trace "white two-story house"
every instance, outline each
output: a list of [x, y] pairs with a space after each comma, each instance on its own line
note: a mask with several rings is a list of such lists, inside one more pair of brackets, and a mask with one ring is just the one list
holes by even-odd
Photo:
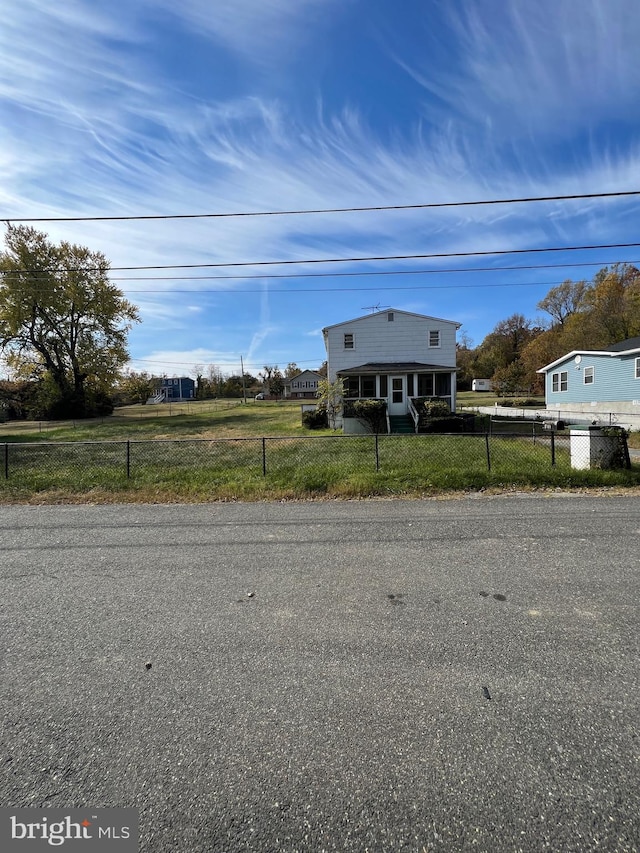
[[361, 398], [386, 399], [389, 416], [404, 415], [409, 411], [409, 400], [414, 397], [430, 397], [444, 399], [455, 412], [456, 398], [456, 333], [461, 323], [394, 309], [385, 310], [323, 328], [323, 333], [328, 363], [328, 380], [333, 383], [338, 377], [344, 380], [346, 399]]

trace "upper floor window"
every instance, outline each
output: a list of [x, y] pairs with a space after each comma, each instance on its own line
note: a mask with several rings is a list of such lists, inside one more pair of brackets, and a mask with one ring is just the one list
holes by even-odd
[[636, 379], [640, 379], [640, 357], [635, 359], [635, 377]]
[[583, 377], [584, 384], [594, 384], [594, 370], [595, 370], [593, 366], [589, 366], [584, 368], [584, 372]]
[[429, 330], [429, 347], [432, 348], [440, 347], [440, 330]]
[[387, 316], [389, 322], [393, 322], [394, 320], [394, 312], [388, 312]]
[[355, 349], [355, 341], [353, 333], [344, 333], [344, 349]]

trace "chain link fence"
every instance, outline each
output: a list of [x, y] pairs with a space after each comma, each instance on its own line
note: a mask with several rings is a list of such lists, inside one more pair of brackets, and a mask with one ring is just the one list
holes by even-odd
[[[294, 483], [313, 476], [335, 481], [347, 474], [378, 472], [428, 477], [431, 472], [444, 470], [472, 472], [524, 471], [536, 474], [559, 467], [569, 469], [577, 447], [584, 446], [584, 457], [589, 458], [590, 435], [567, 437], [535, 430], [530, 433], [504, 433], [328, 436], [102, 441], [98, 442], [12, 443], [0, 444], [0, 471], [5, 480], [42, 484], [71, 483], [84, 486], [126, 480], [187, 482], [193, 476], [230, 481], [235, 476], [258, 478], [276, 477], [280, 482]], [[628, 451], [613, 462], [620, 467], [630, 467]]]

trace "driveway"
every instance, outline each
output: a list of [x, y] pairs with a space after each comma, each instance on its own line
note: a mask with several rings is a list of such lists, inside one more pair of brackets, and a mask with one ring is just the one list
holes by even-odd
[[0, 507], [0, 632], [2, 652], [0, 802], [13, 807], [130, 806], [140, 811], [141, 851], [197, 853], [363, 851], [636, 851], [640, 844], [638, 536], [640, 532], [639, 498], [516, 495], [452, 500], [150, 506]]

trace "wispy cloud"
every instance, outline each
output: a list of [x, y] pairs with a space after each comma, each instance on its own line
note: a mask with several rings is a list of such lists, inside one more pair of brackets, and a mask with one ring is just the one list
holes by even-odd
[[129, 368], [138, 371], [145, 371], [157, 376], [165, 373], [170, 376], [195, 376], [197, 366], [206, 367], [212, 364], [219, 368], [224, 374], [240, 373], [240, 358], [230, 358], [229, 353], [203, 348], [193, 348], [195, 349], [152, 350], [142, 358], [131, 359]]
[[[640, 28], [636, 0], [609, 0], [583, 0], [577, 15], [575, 2], [542, 0], [536, 3], [406, 3], [416, 21], [410, 38], [394, 44], [395, 23], [380, 3], [388, 27], [380, 37], [411, 76], [414, 98], [402, 122], [388, 126], [361, 106], [346, 76], [338, 94], [324, 100], [320, 83], [301, 90], [291, 102], [286, 97], [296, 80], [281, 81], [308, 46], [334, 60], [338, 47], [321, 39], [358, 0], [238, 0], [234, 4], [195, 0], [137, 0], [119, 5], [117, 15], [88, 0], [22, 0], [7, 17], [0, 32], [0, 104], [7, 118], [0, 155], [0, 207], [4, 216], [236, 212], [400, 204], [630, 189], [639, 184], [640, 144], [635, 136], [617, 137], [613, 126], [632, 114], [640, 94], [640, 66], [636, 57]], [[43, 224], [54, 239], [69, 239], [103, 251], [115, 266], [215, 263], [519, 248], [572, 240], [603, 242], [632, 230], [629, 202], [604, 205], [549, 204], [516, 208], [455, 208], [432, 211], [122, 223]], [[260, 294], [234, 303], [235, 314], [216, 298], [215, 289], [240, 287], [234, 280], [183, 283], [176, 279], [118, 284], [134, 294], [145, 322], [131, 334], [139, 353], [157, 349], [150, 333], [181, 336], [186, 352], [200, 344], [186, 335], [204, 315], [225, 316], [224, 347], [206, 361], [232, 360], [236, 350], [260, 362], [277, 342], [285, 341], [268, 282]], [[200, 52], [209, 77], [188, 84], [165, 55], [181, 63], [189, 49]], [[292, 268], [212, 269], [212, 274], [291, 272]], [[208, 290], [206, 309], [197, 298], [177, 290]], [[325, 299], [321, 312], [342, 311], [341, 304]], [[334, 317], [311, 315], [309, 326], [330, 323]], [[429, 16], [423, 38], [417, 24], [427, 7]], [[198, 327], [206, 348], [210, 330]], [[243, 81], [225, 88], [225, 76]]]
[[[640, 92], [640, 66], [637, 60], [637, 47], [640, 36], [640, 18], [635, 0], [583, 0], [577, 5], [569, 0], [540, 0], [534, 3], [497, 3], [491, 0], [471, 4], [443, 3], [437, 27], [424, 21], [424, 47], [421, 57], [396, 54], [398, 60], [439, 103], [429, 104], [435, 115], [474, 123], [479, 129], [504, 141], [525, 135], [561, 137], [575, 133], [577, 128], [595, 127], [604, 120], [623, 119], [637, 103]], [[444, 56], [453, 43], [456, 55]], [[443, 38], [443, 29], [448, 31], [449, 38]]]
[[183, 0], [178, 4], [170, 0], [149, 0], [155, 8], [162, 7], [167, 14], [175, 15], [181, 24], [189, 26], [199, 33], [209, 34], [251, 63], [262, 64], [276, 60], [281, 64], [287, 54], [301, 51], [319, 27], [323, 26], [329, 16], [348, 4], [353, 4], [354, 0], [236, 0], [232, 3], [213, 3], [209, 0]]

